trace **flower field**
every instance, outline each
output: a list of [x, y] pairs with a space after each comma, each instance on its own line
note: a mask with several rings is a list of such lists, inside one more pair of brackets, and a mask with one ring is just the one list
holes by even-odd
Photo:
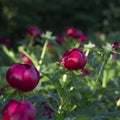
[[0, 112], [1, 110], [0, 119], [3, 120], [119, 120], [120, 118], [120, 37], [119, 33], [114, 34], [110, 33], [97, 32], [91, 33], [86, 33], [79, 29], [72, 26], [63, 28], [63, 31], [57, 35], [50, 31], [43, 32], [38, 26], [31, 26], [26, 28], [25, 35], [21, 40], [17, 41], [17, 45], [16, 49], [11, 48], [12, 41], [8, 38], [0, 38], [0, 102]]

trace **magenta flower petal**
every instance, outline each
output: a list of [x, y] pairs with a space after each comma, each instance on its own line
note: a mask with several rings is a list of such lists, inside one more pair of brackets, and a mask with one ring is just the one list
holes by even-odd
[[36, 114], [36, 110], [34, 106], [28, 101], [20, 101], [12, 99], [13, 100], [11, 100], [6, 104], [2, 110], [2, 120], [35, 120]]
[[23, 53], [21, 52], [20, 54], [20, 58], [24, 64], [28, 64], [32, 65], [32, 60]]
[[60, 35], [56, 35], [56, 39], [55, 40], [58, 44], [62, 44], [64, 40], [64, 34], [58, 34]]
[[41, 33], [41, 30], [36, 26], [31, 26], [27, 28], [26, 31], [28, 35], [36, 37], [40, 37]]
[[8, 38], [1, 38], [0, 40], [0, 44], [9, 45], [11, 44], [11, 40]]
[[78, 48], [74, 48], [67, 50], [64, 54], [62, 58], [60, 60], [60, 64], [66, 68], [70, 70], [76, 70], [83, 69], [87, 62], [87, 58], [82, 51]]
[[29, 91], [33, 90], [37, 85], [40, 79], [40, 75], [37, 69], [31, 65], [27, 64], [15, 63], [17, 64], [13, 64], [8, 70], [6, 74], [6, 79], [7, 81], [11, 86], [12, 87], [20, 91], [26, 92]]
[[112, 46], [113, 50], [117, 50], [120, 46], [120, 42], [116, 41], [113, 43], [113, 48]]

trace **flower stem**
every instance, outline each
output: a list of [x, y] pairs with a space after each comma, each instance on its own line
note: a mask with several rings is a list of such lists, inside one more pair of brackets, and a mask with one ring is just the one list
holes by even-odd
[[5, 54], [14, 62], [18, 62], [19, 61], [18, 57], [17, 59], [15, 54], [12, 50], [8, 50], [8, 48], [4, 45], [3, 44], [2, 48]]
[[96, 81], [99, 81], [100, 78], [104, 68], [108, 60], [107, 56], [104, 56], [104, 59], [99, 72], [98, 73]]
[[107, 75], [107, 71], [104, 70], [103, 75], [102, 83], [102, 87], [105, 88], [106, 86], [106, 81]]
[[62, 109], [62, 105], [60, 105], [58, 109], [57, 119], [59, 120], [63, 120], [63, 116]]
[[34, 66], [38, 66], [37, 65], [36, 59], [35, 61], [26, 51], [22, 50], [23, 51], [19, 51], [21, 52], [26, 56], [30, 58], [32, 61], [34, 65]]
[[87, 49], [85, 55], [87, 57], [89, 55], [90, 49]]
[[18, 95], [20, 100], [24, 100], [25, 99], [24, 94], [20, 91], [18, 91]]
[[28, 44], [28, 48], [32, 47], [34, 39], [34, 37], [33, 36], [29, 36], [29, 40], [30, 39]]
[[14, 90], [6, 96], [6, 100], [13, 98], [15, 95], [16, 97], [16, 95], [18, 91], [16, 90]]
[[45, 55], [46, 47], [48, 43], [48, 40], [46, 40], [44, 44], [42, 52], [40, 57], [39, 64], [39, 70], [40, 68], [42, 63]]
[[64, 74], [63, 77], [63, 82], [62, 80], [63, 86], [64, 86], [67, 80], [67, 74]]

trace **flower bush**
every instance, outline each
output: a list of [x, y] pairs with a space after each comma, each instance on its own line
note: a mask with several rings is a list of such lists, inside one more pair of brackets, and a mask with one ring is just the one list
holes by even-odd
[[[10, 46], [6, 46], [5, 44], [0, 44], [1, 53], [6, 56], [7, 60], [7, 66], [1, 65], [0, 82], [0, 110], [2, 111], [1, 118], [3, 120], [49, 120], [47, 119], [54, 120], [99, 120], [103, 119], [108, 120], [119, 120], [120, 116], [120, 89], [119, 91], [120, 83], [120, 74], [119, 70], [120, 64], [120, 44], [119, 40], [113, 40], [113, 42], [108, 42], [110, 35], [94, 33], [95, 34], [87, 34], [87, 36], [83, 37], [84, 33], [80, 30], [73, 27], [67, 27], [67, 33], [65, 28], [63, 32], [58, 35], [53, 35], [50, 31], [42, 32], [38, 30], [29, 35], [27, 32], [25, 37], [18, 45], [17, 50], [13, 50]], [[73, 30], [72, 31], [68, 31], [68, 28]], [[2, 60], [0, 57], [0, 61], [2, 64]], [[81, 35], [83, 39], [85, 40], [81, 39]], [[113, 57], [115, 55], [118, 57]], [[37, 35], [39, 32], [39, 36]]]

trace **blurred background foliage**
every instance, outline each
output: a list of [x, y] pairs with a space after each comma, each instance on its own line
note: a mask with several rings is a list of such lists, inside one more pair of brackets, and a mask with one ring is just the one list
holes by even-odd
[[120, 27], [119, 21], [120, 19], [120, 0], [74, 0], [44, 0], [21, 0], [19, 1], [15, 0], [9, 1], [11, 0], [0, 0], [0, 37], [10, 37], [13, 41], [24, 36], [26, 27], [30, 26], [31, 25], [36, 25], [40, 27], [43, 31], [49, 30], [54, 32], [55, 34], [61, 32], [65, 26], [73, 26], [88, 32], [101, 31], [107, 32], [108, 33], [114, 31], [118, 31]]

